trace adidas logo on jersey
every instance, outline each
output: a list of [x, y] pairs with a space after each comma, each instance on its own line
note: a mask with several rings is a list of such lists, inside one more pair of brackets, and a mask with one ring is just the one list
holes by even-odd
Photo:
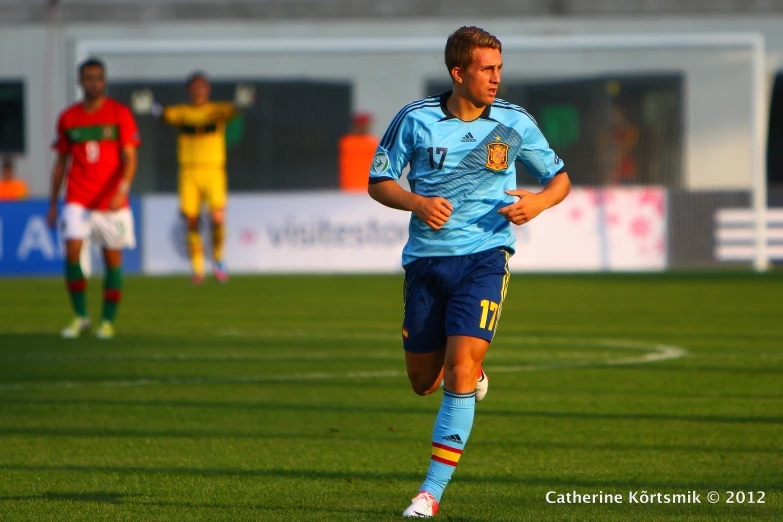
[[477, 141], [473, 136], [470, 132], [464, 136], [461, 141], [462, 142], [475, 142]]
[[452, 434], [454, 435], [444, 436], [443, 435], [442, 439], [460, 444], [464, 444], [462, 440], [458, 434]]

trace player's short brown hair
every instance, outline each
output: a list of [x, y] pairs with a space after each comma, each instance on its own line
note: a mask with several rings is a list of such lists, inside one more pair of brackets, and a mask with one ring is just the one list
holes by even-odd
[[78, 69], [80, 78], [84, 73], [85, 69], [93, 67], [100, 67], [105, 74], [106, 68], [105, 63], [101, 60], [94, 57], [90, 57], [85, 60], [79, 64]]
[[187, 78], [185, 83], [186, 87], [190, 87], [193, 82], [199, 79], [209, 82], [209, 78], [206, 72], [198, 70], [200, 71], [195, 71], [190, 74]]
[[454, 67], [466, 68], [472, 61], [472, 53], [474, 48], [481, 47], [496, 49], [502, 53], [502, 45], [498, 38], [483, 29], [473, 26], [463, 26], [458, 29], [449, 36], [446, 43], [445, 52], [445, 63], [450, 75]]

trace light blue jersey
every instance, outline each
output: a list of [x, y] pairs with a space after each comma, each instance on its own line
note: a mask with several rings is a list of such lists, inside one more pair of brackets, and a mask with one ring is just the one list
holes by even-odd
[[522, 162], [528, 172], [543, 185], [564, 169], [563, 161], [552, 151], [533, 118], [522, 108], [497, 98], [477, 119], [468, 123], [456, 118], [445, 106], [451, 91], [409, 104], [397, 114], [380, 142], [371, 167], [370, 183], [399, 179], [405, 166], [410, 164], [408, 178], [412, 192], [425, 197], [443, 197], [451, 203], [454, 209], [447, 223], [439, 230], [434, 230], [412, 213], [409, 228], [409, 239], [403, 250], [402, 266], [423, 257], [461, 256], [500, 247], [514, 250], [515, 237], [509, 223], [497, 210], [514, 202], [516, 197], [505, 194], [505, 190], [515, 190], [517, 185], [515, 160]]

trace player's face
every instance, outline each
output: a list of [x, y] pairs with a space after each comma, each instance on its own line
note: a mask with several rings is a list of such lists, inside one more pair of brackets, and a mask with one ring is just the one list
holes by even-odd
[[90, 99], [95, 99], [104, 95], [105, 93], [106, 82], [103, 68], [97, 65], [84, 68], [81, 74], [80, 83], [84, 91], [85, 98]]
[[195, 105], [200, 105], [206, 103], [209, 99], [211, 87], [208, 81], [203, 78], [195, 78], [190, 84], [188, 88], [191, 103]]
[[490, 105], [494, 102], [501, 79], [501, 74], [503, 65], [500, 50], [482, 47], [473, 48], [471, 64], [461, 72], [462, 83], [458, 82], [461, 95], [469, 99], [477, 106], [483, 106]]

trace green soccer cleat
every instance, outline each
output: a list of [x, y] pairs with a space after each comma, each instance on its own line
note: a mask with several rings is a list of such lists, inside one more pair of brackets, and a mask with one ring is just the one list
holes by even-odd
[[99, 325], [95, 332], [95, 336], [99, 339], [108, 340], [114, 338], [114, 330], [113, 326], [111, 322], [104, 319]]
[[68, 326], [61, 330], [61, 337], [65, 339], [73, 339], [78, 338], [81, 334], [89, 331], [91, 327], [91, 320], [87, 317], [75, 317]]

